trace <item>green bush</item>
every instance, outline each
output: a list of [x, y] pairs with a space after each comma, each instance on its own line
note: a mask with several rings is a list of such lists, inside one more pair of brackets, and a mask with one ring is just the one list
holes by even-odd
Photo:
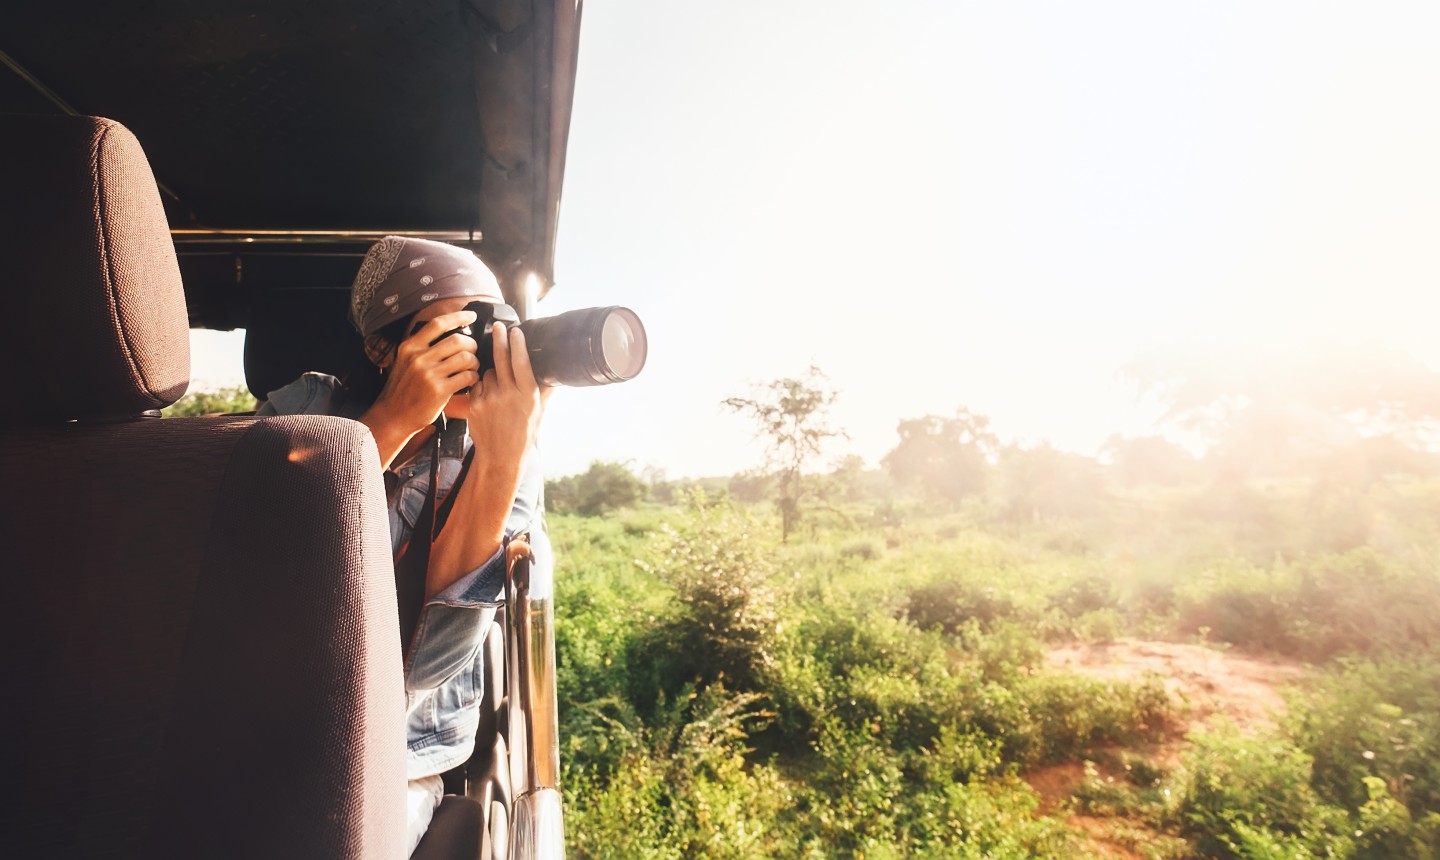
[[608, 733], [617, 736], [619, 753], [611, 767], [603, 771], [571, 765], [565, 770], [567, 845], [574, 856], [604, 858], [744, 858], [783, 855], [794, 842], [790, 810], [795, 806], [789, 785], [773, 768], [745, 764], [747, 725], [765, 716], [757, 709], [758, 695], [729, 693], [719, 684], [702, 691], [686, 693], [669, 712], [669, 718], [652, 728], [628, 727], [617, 721], [606, 721]]
[[209, 391], [189, 391], [179, 401], [161, 410], [162, 417], [191, 417], [214, 414], [254, 411], [257, 407], [257, 400], [244, 385], [238, 385]]
[[1278, 560], [1268, 567], [1238, 560], [1214, 565], [1176, 591], [1181, 630], [1192, 633], [1205, 629], [1222, 642], [1319, 661], [1343, 654], [1358, 654], [1440, 647], [1440, 579], [1425, 569], [1414, 569], [1401, 561], [1366, 548], [1344, 553], [1315, 555], [1291, 562]]
[[1288, 732], [1314, 759], [1314, 785], [1326, 796], [1354, 811], [1375, 799], [1368, 780], [1379, 779], [1391, 797], [1406, 808], [1415, 820], [1440, 812], [1440, 660], [1432, 653], [1415, 657], [1349, 662], [1315, 681], [1294, 697], [1292, 710], [1285, 724]]
[[1233, 728], [1190, 736], [1193, 746], [1184, 763], [1175, 811], [1183, 832], [1192, 837], [1201, 856], [1223, 858], [1351, 856], [1353, 829], [1343, 809], [1325, 803], [1310, 785], [1312, 758], [1293, 744], [1280, 739], [1246, 738]]
[[746, 692], [762, 689], [765, 674], [773, 668], [782, 595], [775, 587], [773, 567], [753, 535], [757, 527], [750, 518], [727, 501], [715, 502], [696, 496], [686, 517], [678, 525], [663, 527], [657, 544], [642, 567], [671, 589], [675, 599], [669, 616], [633, 640], [631, 691], [640, 705], [657, 691], [673, 695], [685, 684], [695, 683], [702, 687], [723, 679], [730, 688]]
[[1007, 746], [1007, 758], [1030, 766], [1087, 757], [1103, 746], [1158, 738], [1173, 718], [1173, 704], [1159, 677], [1151, 677], [1140, 683], [1104, 682], [1073, 675], [1045, 672], [1022, 678], [1014, 687], [1020, 708], [1011, 710], [1006, 718], [1012, 722], [998, 726]]
[[972, 618], [986, 627], [1002, 619], [1008, 619], [1017, 615], [1017, 605], [1011, 593], [994, 585], [981, 585], [964, 580], [953, 579], [922, 587], [911, 593], [906, 609], [906, 615], [921, 629], [940, 629], [955, 635]]

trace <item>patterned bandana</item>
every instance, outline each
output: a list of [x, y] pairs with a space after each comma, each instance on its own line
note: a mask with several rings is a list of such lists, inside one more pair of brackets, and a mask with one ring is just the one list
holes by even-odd
[[439, 299], [457, 297], [473, 297], [504, 302], [497, 278], [479, 258], [471, 252], [437, 241], [397, 236], [386, 236], [370, 248], [354, 281], [351, 302], [351, 321], [362, 335], [372, 334], [392, 321], [402, 319]]

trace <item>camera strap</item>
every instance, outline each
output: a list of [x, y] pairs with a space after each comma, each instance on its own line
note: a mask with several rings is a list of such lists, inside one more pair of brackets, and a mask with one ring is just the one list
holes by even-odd
[[461, 468], [443, 501], [437, 506], [439, 486], [439, 465], [442, 458], [447, 428], [463, 436], [464, 430], [447, 427], [443, 415], [437, 422], [431, 454], [428, 491], [408, 543], [395, 563], [395, 579], [401, 636], [405, 655], [408, 659], [411, 642], [423, 608], [429, 561], [433, 542], [445, 526], [475, 454], [473, 445], [464, 455]]

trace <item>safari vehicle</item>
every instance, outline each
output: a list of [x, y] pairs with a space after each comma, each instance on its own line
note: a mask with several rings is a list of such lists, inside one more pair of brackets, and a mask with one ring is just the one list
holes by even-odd
[[[157, 417], [190, 381], [185, 326], [245, 330], [246, 382], [259, 398], [301, 373], [345, 367], [361, 343], [345, 322], [348, 287], [370, 242], [389, 233], [433, 238], [472, 248], [499, 274], [509, 303], [520, 309], [526, 283], [550, 288], [581, 16], [578, 0], [405, 0], [401, 2], [34, 2], [6, 4], [0, 45], [0, 218], [9, 251], [2, 281], [12, 326], [2, 351], [10, 376], [0, 440], [3, 468], [7, 654], [4, 857], [394, 857], [402, 854], [405, 744], [398, 627], [378, 459], [362, 425], [339, 418]], [[562, 855], [549, 583], [529, 581], [524, 556], [515, 557], [507, 606], [484, 646], [490, 664], [474, 758], [446, 779], [448, 793], [415, 857], [549, 857]]]

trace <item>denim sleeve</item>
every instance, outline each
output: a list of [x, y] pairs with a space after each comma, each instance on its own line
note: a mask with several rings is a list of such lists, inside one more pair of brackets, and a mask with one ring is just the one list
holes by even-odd
[[[407, 692], [418, 692], [438, 687], [473, 663], [483, 640], [484, 631], [478, 623], [482, 610], [500, 605], [504, 601], [505, 553], [503, 545], [489, 560], [429, 599], [423, 609], [411, 642], [404, 673]], [[552, 580], [553, 556], [540, 510], [539, 485], [544, 482], [540, 470], [527, 468], [507, 522], [507, 537], [528, 529], [533, 554], [532, 581], [548, 583]]]
[[481, 610], [499, 605], [502, 601], [505, 572], [505, 555], [503, 547], [482, 565], [428, 600], [423, 608], [411, 642], [404, 673], [407, 692], [419, 692], [436, 688], [473, 663], [483, 640], [484, 631], [480, 627]]
[[283, 415], [321, 414], [330, 404], [331, 394], [337, 383], [334, 378], [314, 373], [305, 373], [301, 377], [277, 390], [269, 392], [266, 400], [257, 407], [256, 414], [260, 417]]

